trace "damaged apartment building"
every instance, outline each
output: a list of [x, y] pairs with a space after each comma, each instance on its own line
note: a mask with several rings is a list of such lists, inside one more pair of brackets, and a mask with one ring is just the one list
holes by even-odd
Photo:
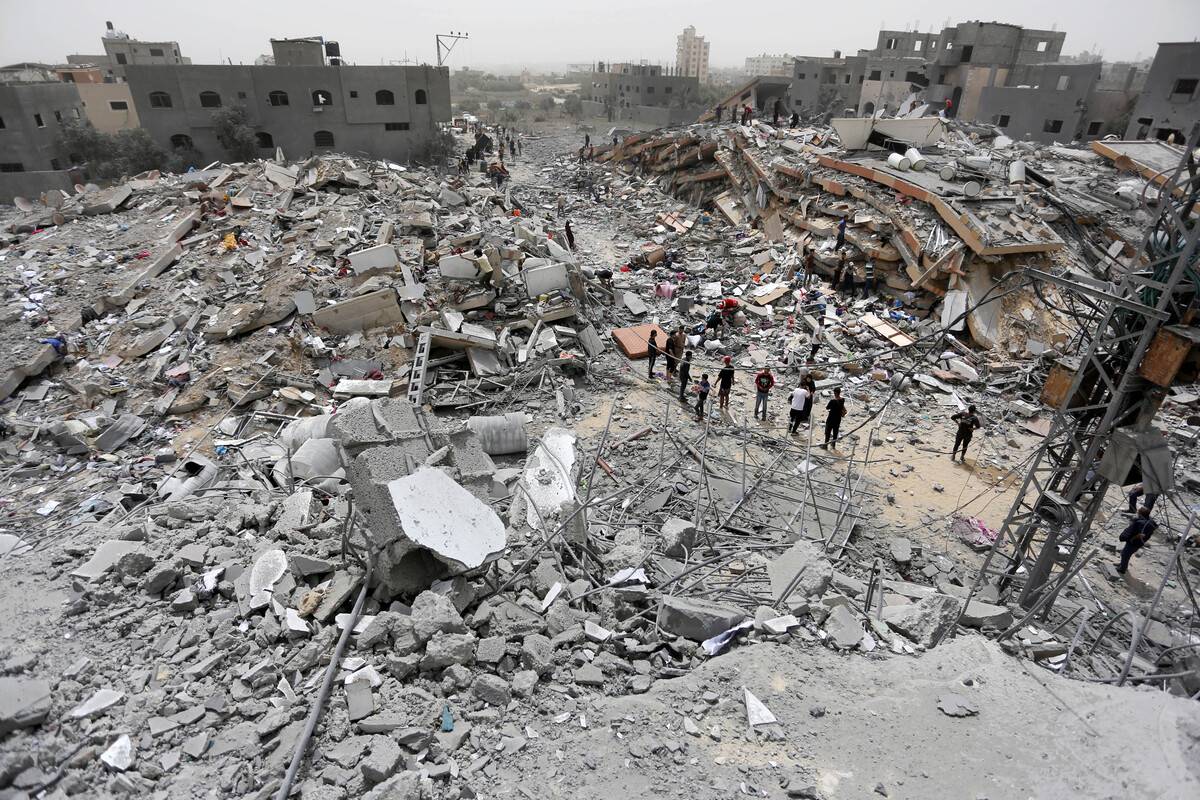
[[[796, 111], [807, 118], [823, 116], [898, 116], [931, 113], [996, 125], [1014, 139], [1045, 143], [1071, 140], [1088, 141], [1112, 134], [1133, 138], [1139, 128], [1172, 131], [1188, 128], [1184, 119], [1197, 119], [1196, 44], [1165, 45], [1155, 63], [1163, 62], [1152, 86], [1145, 71], [1135, 66], [1061, 62], [1066, 32], [1037, 30], [999, 22], [970, 21], [943, 28], [939, 33], [893, 30], [879, 30], [876, 46], [849, 57], [836, 50], [833, 57], [796, 57], [791, 76], [756, 76], [723, 101], [724, 106], [747, 104], [769, 115], [779, 99], [787, 116]], [[1156, 109], [1133, 115], [1146, 122], [1125, 124], [1135, 104]]]
[[694, 120], [703, 110], [699, 100], [699, 77], [680, 74], [677, 70], [647, 63], [607, 63], [602, 61], [596, 63], [582, 94], [584, 114], [588, 116], [606, 117], [611, 121], [626, 120], [654, 126], [664, 126], [680, 124]]
[[213, 114], [223, 108], [243, 105], [263, 155], [272, 155], [278, 147], [291, 157], [338, 151], [364, 152], [380, 158], [406, 160], [419, 156], [430, 144], [442, 123], [450, 120], [449, 68], [429, 66], [351, 66], [344, 63], [338, 43], [312, 38], [271, 40], [274, 65], [130, 65], [125, 68], [141, 124], [164, 147], [194, 149], [210, 159], [225, 154], [214, 129]]

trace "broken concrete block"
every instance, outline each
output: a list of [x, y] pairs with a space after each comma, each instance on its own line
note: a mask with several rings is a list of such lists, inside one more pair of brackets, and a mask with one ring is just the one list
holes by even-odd
[[[389, 482], [386, 487], [399, 528], [411, 549], [420, 548], [428, 551], [438, 559], [457, 569], [470, 569], [480, 566], [490, 555], [504, 549], [506, 542], [506, 530], [504, 524], [492, 508], [480, 500], [440, 469], [422, 466], [415, 473]], [[387, 571], [389, 564], [385, 561], [381, 566]]]
[[671, 517], [666, 520], [660, 529], [660, 534], [662, 541], [662, 551], [671, 558], [686, 558], [688, 553], [694, 548], [696, 537], [696, 528], [691, 522], [675, 517]]
[[836, 646], [843, 649], [855, 648], [863, 638], [863, 627], [861, 622], [845, 604], [838, 604], [832, 608], [824, 624], [824, 630]]
[[350, 253], [347, 257], [356, 274], [361, 275], [390, 271], [400, 263], [394, 246], [389, 243], [366, 248]]
[[373, 786], [386, 780], [395, 774], [401, 762], [402, 752], [399, 744], [387, 736], [379, 735], [373, 736], [368, 755], [359, 765], [364, 779], [368, 786]]
[[568, 277], [566, 264], [557, 263], [543, 265], [524, 269], [521, 273], [525, 283], [527, 293], [530, 298], [536, 298], [542, 295], [561, 290], [569, 290], [570, 284]]
[[903, 566], [911, 563], [912, 557], [912, 544], [910, 540], [900, 537], [891, 537], [888, 542], [892, 558], [898, 564]]
[[636, 294], [630, 291], [622, 291], [621, 296], [622, 302], [632, 315], [637, 316], [642, 316], [647, 313], [648, 307], [644, 301]]
[[95, 691], [86, 702], [69, 711], [69, 716], [75, 719], [85, 719], [100, 714], [123, 699], [125, 693], [110, 689], [105, 688]]
[[85, 201], [83, 208], [84, 215], [91, 216], [112, 213], [129, 199], [133, 191], [129, 184], [121, 184], [98, 192], [89, 194]]
[[51, 709], [51, 687], [47, 681], [7, 677], [0, 677], [0, 736], [21, 728], [37, 726], [44, 722]]
[[916, 603], [892, 606], [886, 606], [883, 610], [883, 619], [890, 627], [908, 638], [915, 643], [928, 647], [950, 631], [954, 625], [960, 609], [960, 600], [943, 594], [933, 594], [923, 598]]
[[356, 722], [373, 714], [375, 710], [373, 692], [370, 682], [365, 680], [360, 680], [345, 684], [345, 688], [348, 713], [348, 717], [351, 722]]
[[520, 658], [523, 667], [540, 675], [549, 675], [553, 670], [553, 664], [554, 646], [551, 640], [544, 635], [534, 633], [524, 637]]
[[351, 333], [377, 327], [387, 327], [403, 322], [403, 315], [394, 289], [389, 288], [375, 291], [329, 306], [317, 310], [312, 316], [313, 323], [334, 333]]
[[86, 580], [94, 580], [102, 576], [114, 568], [121, 558], [128, 553], [138, 550], [141, 546], [138, 542], [119, 540], [109, 540], [101, 544], [88, 561], [70, 573], [74, 577]]
[[704, 641], [726, 631], [742, 622], [746, 615], [738, 608], [704, 600], [691, 600], [678, 597], [663, 597], [658, 612], [658, 625], [663, 629], [673, 634], [695, 641]]
[[503, 708], [507, 706], [511, 700], [511, 692], [508, 682], [496, 675], [484, 673], [477, 676], [472, 684], [472, 694], [477, 698], [491, 705]]
[[373, 789], [362, 796], [362, 800], [420, 800], [432, 796], [432, 792], [424, 788], [420, 773], [405, 770], [376, 785]]
[[981, 628], [985, 627], [1003, 630], [1012, 625], [1013, 617], [1007, 606], [995, 605], [975, 600], [968, 603], [961, 616], [960, 623], [966, 627]]
[[454, 664], [468, 665], [474, 660], [476, 641], [474, 634], [450, 634], [438, 632], [427, 642], [425, 654], [421, 661], [421, 669], [428, 671], [437, 671]]
[[101, 754], [100, 759], [109, 769], [118, 772], [123, 772], [127, 770], [133, 765], [134, 757], [134, 746], [128, 734], [122, 734]]
[[785, 604], [790, 600], [800, 600], [821, 596], [828, 588], [834, 572], [833, 567], [817, 544], [801, 539], [768, 565], [772, 596], [777, 604]]
[[423, 591], [413, 602], [410, 615], [414, 634], [418, 642], [425, 643], [437, 633], [466, 633], [467, 629], [463, 619], [449, 598], [433, 591]]
[[441, 257], [438, 262], [438, 268], [443, 278], [451, 280], [474, 280], [480, 275], [475, 260], [459, 255], [447, 255]]
[[526, 523], [538, 531], [559, 513], [564, 504], [575, 499], [575, 433], [562, 428], [552, 426], [544, 434], [541, 442], [527, 462], [521, 481], [526, 491], [524, 495], [527, 501]]
[[514, 673], [511, 687], [514, 695], [520, 697], [532, 697], [539, 679], [537, 673], [530, 670], [524, 670]]
[[588, 686], [602, 686], [605, 682], [605, 678], [603, 672], [593, 664], [586, 664], [577, 668], [574, 672], [573, 679], [576, 684]]

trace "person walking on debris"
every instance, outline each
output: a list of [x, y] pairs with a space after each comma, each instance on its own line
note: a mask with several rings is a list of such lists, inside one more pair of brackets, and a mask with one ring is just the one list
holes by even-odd
[[586, 133], [585, 134], [585, 138], [584, 149], [590, 147], [590, 134]]
[[969, 405], [967, 411], [955, 413], [950, 419], [958, 423], [951, 459], [953, 461], [960, 447], [962, 451], [962, 459], [961, 463], [965, 463], [966, 452], [975, 430], [981, 428], [981, 422], [978, 416], [974, 405]]
[[835, 450], [839, 436], [841, 421], [845, 414], [845, 402], [841, 395], [840, 387], [833, 390], [834, 396], [827, 404], [826, 408], [827, 412], [825, 427], [825, 440], [821, 447], [826, 450], [832, 445]]
[[679, 401], [682, 403], [686, 402], [685, 394], [690, 381], [690, 371], [693, 355], [693, 351], [689, 350], [684, 353], [682, 358], [679, 363], [679, 379], [680, 383], [679, 394]]
[[846, 233], [847, 221], [845, 217], [841, 217], [837, 225], [837, 236], [835, 248], [839, 250], [844, 247], [846, 240]]
[[816, 330], [814, 332], [811, 341], [811, 348], [808, 362], [815, 362], [818, 351], [822, 343], [825, 329], [823, 317], [818, 319]]
[[790, 127], [793, 128], [797, 127], [799, 123], [799, 115], [797, 111], [793, 111], [790, 121]]
[[807, 421], [804, 415], [804, 411], [808, 402], [808, 390], [802, 385], [792, 391], [790, 399], [790, 415], [789, 433], [793, 435], [797, 433], [801, 423]]
[[815, 256], [812, 248], [806, 247], [804, 258], [804, 272], [803, 287], [807, 289], [815, 279]]
[[1119, 540], [1124, 543], [1119, 564], [1116, 569], [1122, 576], [1126, 573], [1130, 559], [1147, 543], [1158, 526], [1156, 521], [1150, 518], [1150, 510], [1146, 505], [1138, 509], [1137, 515], [1120, 535]]
[[575, 239], [573, 231], [571, 227], [571, 223], [568, 219], [565, 223], [564, 231], [570, 251], [575, 251]]
[[718, 374], [718, 401], [720, 409], [728, 409], [730, 400], [730, 395], [735, 375], [735, 371], [731, 364], [731, 357], [725, 356], [723, 361], [723, 365]]
[[722, 117], [723, 109], [722, 105], [718, 104], [715, 108], [715, 121], [718, 126], [721, 122]]
[[657, 341], [657, 331], [653, 329], [650, 333], [648, 343], [648, 379], [654, 380], [654, 365], [660, 351], [659, 345]]
[[767, 421], [767, 402], [769, 393], [775, 382], [774, 376], [772, 375], [769, 367], [764, 367], [755, 377], [756, 397], [754, 415], [757, 420], [761, 411], [761, 420]]
[[816, 394], [816, 386], [811, 374], [806, 372], [801, 381], [801, 385], [808, 393], [806, 403], [802, 413], [802, 421], [806, 423], [809, 421]]
[[677, 360], [681, 359], [687, 346], [687, 337], [682, 325], [678, 325], [674, 333], [670, 334], [670, 342], [672, 346], [673, 354]]
[[696, 406], [697, 420], [703, 422], [705, 406], [711, 387], [708, 374], [703, 372], [698, 389], [698, 398]]
[[781, 114], [782, 116], [783, 110], [782, 101], [778, 98], [774, 101], [773, 108], [773, 127], [778, 127]]
[[835, 269], [832, 284], [832, 286], [836, 291], [843, 283], [846, 272], [848, 268], [847, 255], [844, 251], [838, 252], [838, 263]]
[[579, 164], [583, 165], [585, 161], [585, 157], [587, 152], [587, 146], [586, 146], [580, 148], [578, 152], [579, 160]]

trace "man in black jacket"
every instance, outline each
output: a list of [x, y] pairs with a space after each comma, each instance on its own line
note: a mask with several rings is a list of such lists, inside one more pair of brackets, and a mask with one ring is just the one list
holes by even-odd
[[978, 416], [974, 405], [969, 405], [967, 411], [954, 414], [951, 419], [958, 423], [951, 459], [954, 459], [961, 446], [962, 453], [962, 461], [964, 464], [967, 448], [973, 436], [974, 431], [981, 427], [981, 422]]
[[1157, 523], [1150, 518], [1150, 509], [1144, 506], [1138, 510], [1138, 514], [1121, 534], [1119, 538], [1124, 544], [1121, 554], [1120, 562], [1117, 568], [1118, 573], [1125, 574], [1130, 560], [1134, 554], [1144, 546], [1157, 528]]

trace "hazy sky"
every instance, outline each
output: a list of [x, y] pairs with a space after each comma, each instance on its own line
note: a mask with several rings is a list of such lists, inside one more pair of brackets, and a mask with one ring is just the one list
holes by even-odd
[[268, 39], [315, 35], [338, 41], [347, 60], [364, 65], [404, 59], [435, 63], [434, 33], [467, 30], [472, 38], [459, 44], [447, 62], [452, 68], [583, 63], [599, 60], [645, 59], [666, 64], [674, 60], [674, 37], [687, 24], [710, 41], [710, 63], [714, 66], [741, 66], [745, 57], [765, 52], [823, 56], [838, 48], [847, 53], [874, 46], [879, 28], [938, 30], [948, 21], [993, 20], [1067, 32], [1064, 54], [1098, 49], [1111, 61], [1153, 56], [1157, 42], [1191, 40], [1200, 35], [1200, 0], [1142, 0], [1117, 4], [1114, 0], [863, 0], [854, 3], [763, 0], [748, 3], [663, 0], [523, 0], [519, 2], [456, 0], [430, 2], [353, 0], [314, 2], [309, 0], [200, 3], [165, 0], [0, 0], [0, 64], [24, 61], [63, 62], [67, 53], [98, 53], [106, 19], [138, 40], [177, 40], [194, 63], [252, 63], [255, 57], [270, 50]]

